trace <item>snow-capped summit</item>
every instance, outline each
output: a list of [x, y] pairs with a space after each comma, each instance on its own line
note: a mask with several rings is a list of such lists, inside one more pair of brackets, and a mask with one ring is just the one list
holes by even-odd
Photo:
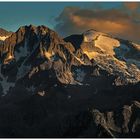
[[92, 29], [85, 31], [83, 34], [84, 38], [84, 42], [90, 42], [96, 40], [97, 37], [101, 35], [107, 35], [105, 33], [99, 32], [93, 29]]
[[[93, 30], [87, 30], [89, 31], [85, 31], [81, 36], [83, 36], [83, 39], [79, 45], [77, 45], [81, 47], [78, 49], [81, 49], [83, 54], [85, 54], [90, 60], [94, 60], [94, 62], [99, 67], [107, 71], [111, 74], [116, 75], [119, 77], [116, 83], [117, 85], [130, 83], [137, 83], [140, 79], [140, 64], [139, 60], [140, 56], [139, 45], [127, 40], [119, 39], [108, 34], [100, 32]], [[74, 43], [71, 39], [67, 40], [73, 43], [72, 44], [78, 44]]]
[[[102, 52], [102, 55], [109, 55], [120, 60], [130, 64], [134, 64], [138, 67], [140, 67], [139, 57], [140, 55], [140, 45], [137, 44], [129, 41], [127, 41], [113, 37], [110, 35], [100, 32], [98, 32], [94, 30], [89, 30], [83, 33], [84, 38], [84, 42], [87, 43], [91, 42], [94, 43], [94, 49], [95, 47], [98, 48]], [[96, 54], [96, 56], [101, 55], [101, 53], [95, 53], [95, 51], [91, 51], [90, 49], [88, 53], [86, 49], [85, 53], [89, 56], [90, 60], [91, 59], [95, 57]]]

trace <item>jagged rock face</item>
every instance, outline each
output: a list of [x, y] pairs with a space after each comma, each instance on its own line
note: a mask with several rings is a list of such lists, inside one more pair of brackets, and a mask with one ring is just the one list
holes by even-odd
[[[21, 78], [28, 74], [29, 80], [33, 74], [34, 73], [38, 73], [33, 71], [35, 70], [33, 69], [39, 69], [39, 67], [44, 63], [46, 64], [43, 65], [47, 65], [47, 69], [54, 69], [55, 73], [54, 72], [53, 76], [56, 75], [56, 76], [60, 82], [65, 83], [70, 83], [74, 82], [70, 69], [71, 62], [75, 60], [73, 53], [74, 49], [72, 45], [69, 43], [64, 42], [55, 32], [44, 26], [35, 27], [35, 26], [30, 25], [29, 27], [25, 26], [26, 27], [21, 27], [17, 32], [12, 34], [8, 39], [6, 39], [3, 45], [0, 49], [1, 57], [1, 73], [5, 72], [5, 76], [1, 75], [2, 79], [2, 81], [4, 81], [8, 83], [8, 79], [4, 78], [7, 77], [7, 75], [10, 80], [11, 75], [10, 70], [11, 66], [14, 72], [14, 75], [12, 75], [12, 80], [14, 83]], [[3, 87], [4, 90], [4, 85], [1, 81], [1, 83]], [[40, 72], [39, 70], [37, 71]]]
[[[135, 101], [130, 105], [124, 105], [123, 108], [119, 109], [120, 110], [105, 112], [103, 113], [95, 109], [92, 109], [91, 112], [93, 119], [94, 123], [99, 127], [99, 126], [103, 129], [105, 130], [106, 134], [108, 134], [108, 136], [115, 138], [116, 136], [116, 138], [120, 136], [121, 133], [122, 137], [124, 136], [129, 137], [133, 137], [134, 134], [137, 130], [139, 126], [139, 122], [140, 123], [138, 115], [140, 110], [140, 103], [136, 101]], [[103, 135], [102, 131], [100, 135]]]
[[[94, 30], [90, 30], [80, 35], [73, 35], [62, 39], [57, 33], [45, 26], [35, 26], [32, 25], [20, 27], [14, 34], [13, 32], [0, 46], [0, 96], [0, 112], [5, 112], [0, 117], [0, 123], [3, 123], [7, 121], [5, 116], [11, 114], [9, 122], [6, 126], [14, 130], [9, 134], [1, 125], [0, 128], [0, 137], [5, 136], [11, 136], [50, 137], [122, 137], [139, 136], [138, 132], [139, 130], [139, 116], [140, 66], [139, 62], [140, 50], [140, 46], [132, 42], [112, 37], [112, 36]], [[16, 128], [23, 126], [19, 132]], [[14, 117], [17, 113], [17, 118], [13, 121]], [[136, 101], [129, 105], [132, 101]], [[16, 122], [20, 119], [20, 123]]]
[[[6, 94], [10, 87], [14, 87], [17, 81], [25, 77], [30, 81], [34, 75], [44, 71], [53, 70], [51, 77], [56, 78], [60, 83], [64, 84], [68, 84], [91, 85], [92, 82], [95, 82], [94, 77], [103, 77], [112, 77], [111, 79], [110, 86], [114, 85], [116, 86], [139, 83], [140, 79], [139, 58], [139, 45], [127, 41], [114, 38], [109, 35], [92, 30], [87, 31], [81, 35], [76, 35], [68, 37], [64, 39], [60, 38], [58, 34], [48, 28], [44, 26], [40, 26], [36, 27], [32, 25], [19, 28], [17, 32], [13, 33], [10, 37], [5, 40], [0, 49], [1, 59], [1, 85], [2, 89], [7, 89], [2, 93]], [[43, 70], [39, 67], [45, 65]], [[98, 87], [98, 81], [96, 85]]]

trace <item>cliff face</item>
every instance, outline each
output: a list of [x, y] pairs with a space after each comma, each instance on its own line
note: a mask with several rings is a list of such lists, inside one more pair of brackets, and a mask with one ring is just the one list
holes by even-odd
[[[139, 54], [140, 56], [140, 45], [121, 39], [116, 38], [106, 34], [92, 30], [87, 31], [80, 35], [72, 35], [63, 39], [54, 31], [42, 25], [37, 27], [32, 25], [20, 27], [15, 33], [12, 33], [0, 46], [0, 87], [1, 91], [0, 104], [0, 111], [4, 113], [0, 117], [0, 121], [3, 125], [0, 126], [0, 136], [3, 137], [29, 137], [100, 137], [138, 137], [139, 125], [139, 110], [140, 72]], [[12, 128], [13, 132], [9, 133], [5, 128]], [[11, 118], [7, 118], [8, 114]], [[10, 122], [6, 124], [6, 121]], [[5, 125], [8, 127], [2, 127]]]

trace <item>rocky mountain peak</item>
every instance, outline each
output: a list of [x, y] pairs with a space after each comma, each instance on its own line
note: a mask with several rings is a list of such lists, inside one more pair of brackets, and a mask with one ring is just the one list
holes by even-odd
[[72, 136], [81, 137], [87, 136], [94, 137], [101, 137], [103, 136], [112, 137], [131, 136], [129, 135], [139, 136], [139, 129], [140, 119], [139, 115], [140, 109], [140, 93], [140, 45], [131, 41], [120, 39], [104, 33], [93, 30], [88, 30], [83, 33], [69, 36], [63, 39], [54, 31], [44, 25], [38, 26], [30, 25], [20, 27], [16, 32], [11, 34], [0, 46], [0, 112], [2, 112], [0, 116], [0, 131], [0, 138], [4, 134], [8, 136], [27, 136], [30, 134], [34, 136], [61, 137], [74, 137]]
[[[46, 71], [51, 70], [54, 72], [52, 77], [56, 78], [59, 82], [64, 84], [81, 85], [90, 85], [94, 81], [94, 76], [98, 76], [100, 77], [108, 75], [107, 77], [112, 77], [114, 78], [110, 81], [112, 85], [118, 86], [137, 83], [140, 81], [139, 56], [139, 50], [137, 49], [139, 45], [128, 41], [118, 39], [107, 34], [95, 31], [96, 30], [89, 30], [80, 35], [73, 35], [64, 39], [63, 39], [54, 31], [42, 25], [40, 26], [28, 25], [30, 26], [21, 26], [18, 30], [5, 40], [0, 49], [1, 59], [1, 68], [13, 67], [13, 69], [16, 69], [15, 75], [13, 75], [14, 79], [18, 80], [28, 75], [30, 78], [42, 71], [39, 67], [44, 65]], [[38, 69], [36, 73], [33, 70]], [[129, 52], [136, 52], [134, 54]], [[7, 71], [7, 77], [9, 74]], [[92, 76], [93, 78], [88, 78]]]

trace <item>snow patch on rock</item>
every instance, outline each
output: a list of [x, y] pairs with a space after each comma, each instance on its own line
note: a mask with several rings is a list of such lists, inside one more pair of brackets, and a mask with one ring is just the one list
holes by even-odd
[[[88, 31], [83, 34], [84, 38], [84, 42], [94, 42], [94, 46], [99, 48], [100, 50], [106, 54], [114, 56], [112, 55], [115, 55], [114, 48], [119, 47], [120, 45], [120, 43], [117, 39], [113, 38], [110, 36], [106, 34], [92, 30], [90, 30]], [[89, 57], [91, 58], [96, 56], [97, 54], [98, 53], [93, 53], [92, 51], [92, 54], [89, 52], [85, 52]], [[88, 54], [86, 53], [90, 53], [91, 54]]]
[[83, 81], [86, 75], [86, 73], [80, 69], [77, 69], [76, 72], [76, 80], [80, 82], [84, 82]]
[[115, 55], [118, 57], [116, 58], [125, 59], [125, 56], [124, 56], [130, 49], [127, 45], [123, 44], [120, 44], [120, 47], [114, 49], [115, 53]]
[[[0, 70], [0, 79], [1, 77], [0, 83], [2, 87], [3, 91], [3, 96], [5, 96], [8, 92], [10, 88], [15, 86], [15, 83], [11, 82], [8, 82], [8, 77], [4, 77], [1, 72], [1, 69]], [[1, 68], [1, 65], [0, 67]]]
[[9, 37], [10, 36], [0, 36], [0, 40], [3, 41]]
[[84, 42], [90, 42], [96, 40], [98, 36], [103, 35], [107, 35], [101, 32], [98, 32], [94, 30], [89, 30], [83, 33], [84, 38]]
[[139, 52], [140, 50], [140, 45], [132, 42], [132, 44]]
[[28, 91], [33, 93], [35, 91], [35, 87], [33, 85], [31, 86], [26, 88], [27, 90]]
[[23, 77], [30, 71], [31, 67], [31, 65], [27, 66], [26, 65], [22, 65], [18, 70], [17, 76], [17, 80]]
[[15, 53], [15, 58], [17, 62], [21, 57], [25, 57], [28, 56], [29, 52], [28, 53], [27, 41], [25, 39], [25, 45], [24, 46], [20, 46], [19, 49], [19, 51], [16, 50]]
[[105, 36], [101, 36], [103, 35], [99, 36], [97, 40], [95, 40], [95, 46], [99, 48], [103, 51], [104, 51], [108, 54], [111, 55], [115, 55], [114, 48], [119, 47], [120, 46], [120, 42], [118, 40]]
[[38, 91], [37, 95], [38, 93], [38, 95], [43, 97], [45, 95], [45, 91]]

